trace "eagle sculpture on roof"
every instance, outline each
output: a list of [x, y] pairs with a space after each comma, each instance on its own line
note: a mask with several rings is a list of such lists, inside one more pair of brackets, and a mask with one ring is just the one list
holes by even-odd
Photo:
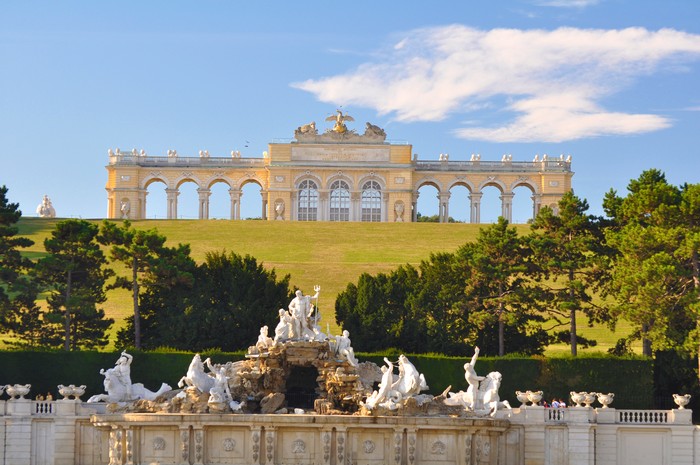
[[346, 114], [343, 114], [341, 110], [338, 109], [336, 115], [327, 116], [326, 121], [335, 121], [334, 128], [333, 126], [332, 131], [336, 132], [341, 134], [347, 132], [347, 127], [344, 123], [347, 121], [354, 121], [354, 118]]

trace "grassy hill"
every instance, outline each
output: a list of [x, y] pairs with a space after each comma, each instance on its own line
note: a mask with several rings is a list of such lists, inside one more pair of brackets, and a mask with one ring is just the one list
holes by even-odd
[[[332, 333], [337, 335], [338, 329], [334, 316], [334, 307], [337, 294], [345, 289], [348, 283], [355, 282], [361, 273], [373, 274], [390, 271], [399, 265], [408, 263], [417, 265], [434, 252], [454, 252], [460, 245], [475, 240], [481, 225], [464, 224], [410, 223], [354, 223], [241, 221], [216, 220], [144, 220], [132, 222], [134, 227], [140, 229], [155, 228], [168, 238], [168, 246], [186, 242], [191, 245], [193, 259], [201, 262], [207, 252], [225, 250], [252, 255], [267, 268], [274, 268], [279, 276], [291, 275], [291, 285], [313, 294], [313, 285], [321, 285], [319, 305], [322, 313], [321, 327], [329, 325]], [[24, 218], [19, 222], [20, 234], [35, 240], [35, 245], [27, 250], [28, 257], [37, 258], [44, 254], [43, 242], [58, 220], [52, 219]], [[122, 320], [132, 312], [129, 292], [122, 290], [110, 291], [104, 308], [107, 315], [117, 321], [112, 331], [124, 325]], [[581, 334], [598, 339], [599, 345], [595, 350], [607, 350], [620, 336], [602, 328], [588, 328], [580, 321]], [[550, 353], [564, 352], [568, 349], [563, 345], [550, 347]], [[117, 263], [114, 268], [119, 274], [126, 274], [126, 269]], [[627, 325], [622, 325], [617, 332], [623, 335], [628, 329]], [[526, 233], [529, 227], [518, 224], [519, 231]]]

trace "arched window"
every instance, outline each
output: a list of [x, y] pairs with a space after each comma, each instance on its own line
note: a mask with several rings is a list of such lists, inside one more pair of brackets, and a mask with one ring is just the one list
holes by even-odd
[[344, 181], [340, 180], [336, 180], [331, 184], [330, 201], [330, 221], [349, 221], [350, 201], [349, 185]]
[[299, 186], [298, 207], [298, 221], [317, 221], [318, 205], [318, 190], [316, 183], [310, 180], [303, 180]]
[[378, 182], [372, 180], [365, 183], [362, 188], [361, 203], [361, 221], [366, 222], [381, 222], [381, 188]]

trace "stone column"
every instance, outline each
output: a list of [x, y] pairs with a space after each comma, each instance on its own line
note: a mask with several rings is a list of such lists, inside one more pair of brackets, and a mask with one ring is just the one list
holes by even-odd
[[276, 429], [276, 428], [271, 426], [265, 426], [265, 452], [266, 462], [264, 463], [271, 464], [276, 462], [274, 460], [275, 456]]
[[418, 452], [417, 448], [417, 433], [415, 428], [407, 428], [407, 461], [408, 465], [415, 465]]
[[24, 465], [32, 463], [32, 430], [31, 409], [32, 401], [28, 399], [9, 399], [6, 404], [6, 415], [12, 418], [2, 419], [5, 429], [5, 435], [3, 436], [5, 460], [4, 465]]
[[330, 191], [326, 189], [320, 190], [319, 188], [318, 193], [319, 204], [318, 202], [317, 219], [319, 221], [327, 221], [329, 218], [329, 201]]
[[230, 220], [236, 220], [240, 219], [240, 203], [241, 193], [240, 189], [229, 188], [229, 192], [230, 198]]
[[179, 431], [180, 435], [180, 461], [179, 465], [189, 465], [190, 455], [190, 432], [188, 426], [181, 426]]
[[387, 193], [383, 191], [381, 193], [381, 209], [380, 218], [381, 222], [385, 222], [389, 221], [389, 197]]
[[393, 440], [392, 444], [393, 452], [393, 459], [392, 463], [395, 465], [399, 465], [403, 463], [402, 459], [404, 443], [403, 433], [403, 429], [395, 429], [393, 435]]
[[267, 191], [262, 190], [260, 191], [261, 199], [261, 219], [263, 220], [267, 220], [268, 216], [267, 214], [268, 208]]
[[124, 433], [125, 437], [125, 465], [134, 465], [134, 432], [131, 428], [127, 428]]
[[122, 446], [123, 432], [119, 427], [113, 426], [110, 432], [109, 441], [109, 465], [122, 465], [122, 457], [123, 451]]
[[167, 219], [177, 219], [177, 198], [179, 193], [178, 189], [170, 189], [166, 189], [167, 203]]
[[347, 432], [345, 428], [338, 428], [336, 431], [336, 457], [337, 459], [335, 463], [340, 464], [346, 464], [345, 457], [347, 453]]
[[251, 446], [250, 455], [252, 458], [252, 463], [260, 463], [261, 441], [261, 426], [251, 426]]
[[413, 194], [411, 206], [411, 221], [413, 222], [417, 222], [417, 213], [418, 215], [417, 203], [419, 196], [419, 192], [414, 192]]
[[350, 216], [349, 221], [362, 221], [361, 214], [361, 191], [351, 191], [350, 194], [351, 201], [350, 212]]
[[469, 194], [470, 204], [470, 223], [476, 224], [480, 223], [480, 204], [483, 194], [482, 192], [473, 192]]
[[441, 223], [449, 223], [449, 200], [451, 195], [448, 191], [447, 193], [440, 193], [438, 196], [440, 204], [440, 209], [441, 213], [440, 220]]
[[[332, 427], [325, 427], [320, 432], [321, 442], [322, 448], [323, 458], [322, 465], [331, 465], [332, 438], [333, 434]], [[345, 463], [341, 461], [340, 463]]]
[[502, 193], [500, 197], [502, 204], [502, 212], [501, 216], [503, 216], [509, 223], [512, 222], [512, 201], [514, 194], [512, 193]]
[[204, 433], [202, 427], [195, 427], [193, 431], [194, 437], [194, 461], [193, 465], [204, 465], [203, 459], [204, 453]]
[[139, 193], [139, 202], [140, 204], [139, 219], [146, 219], [147, 211], [147, 197], [149, 193], [146, 189], [142, 189]]
[[533, 202], [533, 220], [539, 214], [541, 206], [541, 195], [539, 194], [534, 194], [531, 198]]
[[594, 463], [595, 459], [595, 437], [593, 421], [593, 409], [589, 407], [583, 408], [574, 408], [566, 409], [568, 433], [568, 465], [590, 465]]
[[292, 221], [298, 221], [298, 195], [297, 191], [290, 191], [290, 201], [289, 210], [290, 208], [289, 219]]
[[210, 189], [206, 189], [198, 188], [197, 191], [199, 199], [199, 219], [209, 219], [209, 198], [211, 194]]

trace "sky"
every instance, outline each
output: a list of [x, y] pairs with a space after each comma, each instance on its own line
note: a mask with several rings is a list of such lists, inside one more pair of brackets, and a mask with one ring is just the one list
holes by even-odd
[[[244, 157], [261, 157], [269, 142], [292, 139], [296, 127], [315, 120], [322, 131], [325, 118], [339, 108], [354, 117], [361, 133], [366, 120], [385, 129], [389, 141], [410, 143], [420, 160], [437, 160], [440, 153], [449, 153], [451, 160], [468, 160], [472, 153], [480, 153], [483, 160], [498, 160], [511, 153], [514, 161], [531, 161], [536, 154], [572, 155], [573, 192], [589, 201], [591, 214], [603, 215], [602, 198], [611, 187], [624, 196], [628, 182], [650, 167], [662, 170], [671, 184], [700, 183], [700, 0], [562, 0], [322, 2], [162, 1], [79, 2], [25, 1], [0, 3], [0, 184], [9, 187], [9, 200], [19, 203], [24, 215], [33, 217], [44, 193], [50, 196], [59, 217], [102, 218], [107, 215], [107, 149], [141, 150], [158, 157], [175, 148], [180, 156], [194, 156], [205, 148], [213, 156], [225, 156], [238, 149]], [[178, 212], [184, 218], [197, 217], [197, 196], [193, 183], [183, 185]], [[165, 217], [165, 195], [160, 184], [149, 188], [147, 217]], [[248, 184], [243, 194], [242, 217], [260, 216], [259, 188]], [[213, 217], [228, 216], [228, 186], [214, 186], [210, 209]], [[513, 221], [525, 222], [531, 209], [530, 193], [516, 189]], [[482, 221], [494, 221], [501, 210], [497, 191], [484, 193]], [[468, 219], [467, 191], [454, 192], [449, 211], [457, 219]], [[437, 213], [436, 191], [420, 189], [418, 212], [428, 215]]]

